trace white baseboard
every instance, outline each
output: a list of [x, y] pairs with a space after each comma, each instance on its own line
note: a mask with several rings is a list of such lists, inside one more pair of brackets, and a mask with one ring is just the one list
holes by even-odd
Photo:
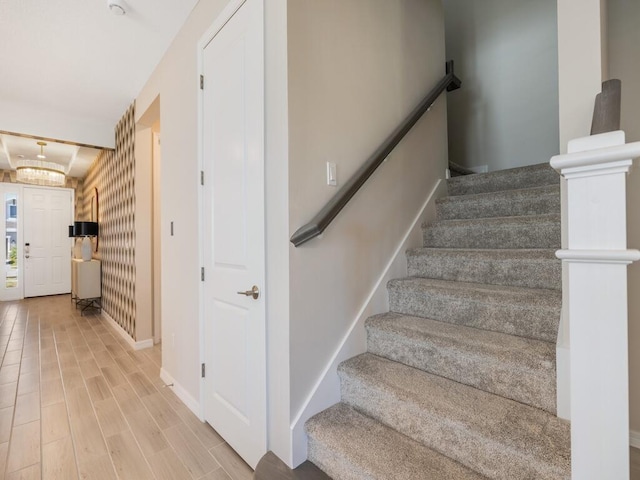
[[140, 350], [146, 348], [153, 347], [153, 339], [148, 339], [140, 341], [135, 341], [114, 319], [108, 314], [103, 310], [100, 315], [106, 320], [107, 324], [111, 326], [134, 350]]
[[630, 433], [630, 446], [640, 449], [640, 432], [631, 430]]
[[171, 388], [179, 399], [202, 421], [203, 421], [201, 408], [199, 402], [197, 401], [178, 383], [174, 379], [164, 368], [161, 368], [160, 375], [161, 380], [169, 387], [166, 388]]
[[464, 167], [471, 171], [475, 173], [487, 173], [488, 171], [488, 165], [482, 165], [480, 166]]
[[290, 425], [293, 455], [293, 468], [307, 459], [307, 440], [304, 430], [304, 424], [310, 417], [340, 401], [340, 387], [337, 372], [337, 366], [343, 361], [366, 351], [366, 334], [364, 326], [365, 320], [372, 315], [388, 311], [388, 296], [386, 286], [388, 281], [394, 278], [406, 276], [407, 270], [405, 253], [408, 248], [422, 245], [422, 233], [421, 226], [423, 222], [435, 217], [435, 203], [436, 199], [446, 194], [446, 181], [438, 180], [411, 225], [406, 232], [358, 313], [299, 411]]

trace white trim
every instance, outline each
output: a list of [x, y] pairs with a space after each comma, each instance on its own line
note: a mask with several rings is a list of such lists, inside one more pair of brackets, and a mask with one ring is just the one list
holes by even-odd
[[164, 368], [161, 368], [160, 373], [160, 379], [164, 382], [166, 386], [165, 388], [171, 388], [176, 395], [185, 405], [193, 413], [202, 421], [204, 421], [200, 413], [201, 411], [201, 406], [187, 391], [187, 390], [178, 383], [175, 380]]
[[640, 260], [640, 251], [635, 249], [621, 250], [565, 250], [556, 251], [556, 257], [567, 262], [586, 263], [628, 264]]
[[554, 169], [559, 170], [572, 169], [580, 167], [596, 167], [601, 168], [607, 164], [615, 164], [619, 162], [628, 161], [635, 158], [640, 157], [640, 141], [621, 145], [609, 146], [592, 150], [563, 154], [565, 155], [557, 155], [551, 158], [550, 164]]
[[247, 0], [230, 0], [225, 7], [216, 18], [212, 24], [202, 36], [199, 41], [197, 47], [199, 55], [198, 70], [202, 75], [202, 63], [201, 63], [203, 51], [206, 47], [223, 27], [227, 23], [246, 1]]
[[640, 432], [636, 431], [630, 430], [630, 446], [640, 449]]
[[488, 165], [481, 165], [477, 166], [465, 167], [466, 169], [471, 171], [475, 173], [485, 173], [489, 172], [489, 168]]
[[139, 350], [147, 348], [153, 347], [153, 340], [152, 338], [140, 341], [135, 341], [114, 319], [102, 309], [101, 315], [106, 321], [106, 323], [112, 327], [134, 350]]
[[290, 426], [292, 438], [293, 460], [293, 465], [297, 466], [307, 459], [307, 442], [304, 430], [304, 424], [310, 417], [340, 401], [339, 383], [337, 373], [337, 365], [347, 359], [366, 351], [366, 335], [364, 325], [365, 320], [372, 315], [388, 310], [388, 297], [386, 285], [390, 279], [406, 276], [407, 271], [406, 258], [405, 254], [406, 250], [421, 243], [422, 233], [422, 224], [428, 214], [435, 211], [428, 208], [435, 205], [435, 200], [445, 194], [446, 183], [440, 178], [433, 187], [426, 200], [398, 245], [368, 296], [327, 364], [306, 399]]

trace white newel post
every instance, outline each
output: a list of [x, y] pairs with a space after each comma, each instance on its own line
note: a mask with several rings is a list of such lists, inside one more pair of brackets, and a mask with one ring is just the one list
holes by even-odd
[[567, 264], [568, 280], [562, 287], [568, 291], [568, 311], [570, 338], [570, 370], [572, 478], [578, 480], [629, 480], [629, 425], [627, 291], [627, 265], [640, 258], [640, 251], [626, 249], [626, 176], [634, 158], [640, 156], [640, 142], [625, 145], [624, 131], [617, 131], [569, 141], [568, 154], [552, 157], [551, 164], [567, 181], [567, 248], [556, 253]]

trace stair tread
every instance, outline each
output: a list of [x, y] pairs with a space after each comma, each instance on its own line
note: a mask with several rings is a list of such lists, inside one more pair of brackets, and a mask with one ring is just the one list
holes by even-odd
[[444, 480], [467, 480], [484, 479], [485, 477], [436, 452], [388, 427], [362, 414], [341, 402], [307, 420], [305, 429], [310, 438], [309, 455], [311, 461], [336, 480], [343, 479], [415, 480], [429, 478]]
[[552, 169], [548, 163], [540, 164], [503, 170], [456, 177], [452, 178], [447, 181], [450, 196], [464, 195], [471, 193], [477, 193], [508, 190], [535, 187], [533, 186], [554, 185], [559, 184], [559, 175]]
[[423, 246], [428, 247], [453, 248], [505, 249], [524, 248], [560, 248], [561, 242], [560, 214], [545, 214], [543, 215], [533, 215], [460, 219], [442, 219], [427, 225], [423, 225]]
[[390, 280], [388, 284], [390, 311], [397, 313], [429, 318], [450, 323], [454, 323], [482, 329], [548, 341], [555, 341], [560, 314], [561, 302], [561, 292], [556, 290], [503, 286], [415, 277]]
[[560, 190], [559, 185], [548, 186], [475, 194], [463, 195], [451, 197], [444, 197], [436, 200], [437, 219], [488, 218], [497, 217], [548, 214], [560, 212]]
[[557, 307], [562, 297], [559, 291], [548, 289], [535, 289], [529, 288], [486, 284], [443, 280], [418, 277], [406, 277], [389, 280], [388, 284], [390, 288], [403, 286], [421, 290], [436, 290], [458, 296], [462, 296], [485, 303], [501, 303], [507, 301], [511, 303], [523, 303], [532, 304], [542, 307]]
[[[557, 478], [570, 470], [570, 428], [567, 422], [539, 409], [370, 354], [365, 353], [342, 363], [339, 368], [342, 377], [348, 377], [350, 383], [343, 381], [344, 398], [359, 401], [355, 408], [402, 432], [408, 432], [415, 440], [428, 442], [428, 446], [464, 463], [484, 457], [481, 473], [494, 478]], [[521, 469], [535, 469], [536, 476], [522, 477]], [[395, 410], [387, 409], [387, 401], [397, 405]]]
[[555, 363], [555, 344], [549, 342], [479, 329], [435, 320], [389, 312], [370, 317], [366, 322], [367, 328], [384, 330], [404, 337], [412, 344], [419, 343], [427, 338], [431, 343], [436, 342], [443, 345], [466, 351], [468, 355], [475, 355], [485, 357], [494, 357], [496, 362], [517, 364], [524, 369], [538, 369], [553, 370]]
[[409, 257], [413, 257], [426, 255], [451, 256], [461, 257], [470, 259], [479, 258], [494, 261], [512, 260], [538, 262], [543, 261], [548, 261], [561, 262], [556, 256], [557, 249], [550, 248], [528, 249], [476, 249], [470, 248], [466, 249], [427, 247], [418, 247], [407, 250], [406, 255]]
[[471, 225], [488, 226], [492, 227], [503, 226], [510, 228], [516, 225], [521, 225], [526, 226], [540, 224], [557, 224], [559, 227], [561, 220], [561, 214], [552, 214], [531, 215], [498, 217], [479, 218], [461, 219], [449, 219], [437, 220], [429, 224], [424, 224], [422, 228], [428, 228], [448, 226], [454, 227]]
[[511, 199], [515, 197], [532, 198], [537, 198], [541, 196], [560, 196], [560, 184], [554, 184], [525, 188], [521, 188], [488, 192], [442, 197], [436, 200], [436, 204], [461, 203], [476, 202], [485, 200], [504, 199]]
[[368, 318], [366, 324], [369, 352], [403, 364], [530, 405], [538, 407], [553, 413], [556, 408], [555, 361], [555, 344], [548, 342], [495, 332], [413, 316], [390, 313], [384, 313]]

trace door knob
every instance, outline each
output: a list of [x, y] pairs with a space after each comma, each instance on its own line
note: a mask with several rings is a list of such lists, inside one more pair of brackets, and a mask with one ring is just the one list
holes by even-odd
[[254, 298], [252, 299], [258, 299], [260, 292], [259, 293], [259, 288], [255, 285], [254, 285], [251, 290], [237, 292], [237, 294], [241, 295], [250, 296]]

